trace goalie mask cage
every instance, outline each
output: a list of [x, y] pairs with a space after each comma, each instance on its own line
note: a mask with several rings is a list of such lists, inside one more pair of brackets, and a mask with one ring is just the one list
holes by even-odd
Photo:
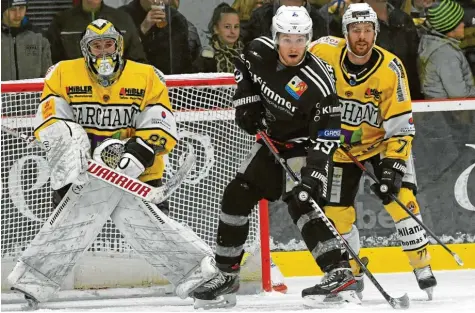
[[[178, 125], [179, 141], [172, 153], [165, 157], [166, 167], [165, 180], [174, 174], [185, 152], [192, 151], [197, 157], [197, 161], [189, 176], [169, 200], [171, 218], [187, 224], [208, 244], [215, 250], [215, 239], [219, 218], [220, 201], [225, 187], [234, 176], [241, 162], [250, 150], [256, 138], [246, 134], [235, 125], [231, 99], [236, 87], [233, 76], [228, 74], [167, 75], [166, 82]], [[10, 289], [6, 280], [17, 260], [52, 212], [51, 193], [48, 168], [44, 153], [38, 148], [28, 146], [23, 141], [1, 132], [1, 176], [2, 182], [1, 219], [2, 290]], [[168, 284], [165, 279], [133, 251], [109, 219], [95, 241], [83, 256], [62, 289], [89, 289], [115, 287], [139, 287]], [[242, 267], [242, 281], [250, 281], [255, 291], [271, 291], [270, 269], [269, 228], [267, 202], [261, 201], [250, 217], [250, 231], [245, 247], [250, 256]], [[2, 82], [2, 124], [19, 132], [32, 135], [32, 125], [43, 87], [43, 79]]]

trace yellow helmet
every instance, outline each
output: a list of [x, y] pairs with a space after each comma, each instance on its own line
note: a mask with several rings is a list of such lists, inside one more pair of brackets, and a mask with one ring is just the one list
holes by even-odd
[[117, 80], [121, 73], [124, 65], [123, 52], [123, 36], [115, 28], [111, 22], [103, 19], [96, 19], [88, 25], [80, 42], [80, 47], [88, 69], [91, 75], [101, 86], [106, 87], [110, 86]]

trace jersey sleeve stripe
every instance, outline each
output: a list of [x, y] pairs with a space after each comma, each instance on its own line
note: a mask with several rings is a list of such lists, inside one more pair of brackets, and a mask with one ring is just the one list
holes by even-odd
[[411, 114], [412, 117], [412, 110], [408, 110], [410, 111], [406, 111], [396, 114], [395, 114], [389, 117], [382, 122], [384, 122], [388, 121], [394, 118], [396, 118], [400, 116], [405, 116], [403, 115]]
[[272, 49], [274, 49], [274, 46], [270, 43], [268, 42], [271, 40], [265, 37], [261, 37], [254, 39], [263, 43]]
[[311, 67], [307, 66], [306, 65], [307, 70], [316, 77], [319, 82], [323, 85], [330, 95], [332, 87], [331, 89], [331, 87], [333, 84], [333, 83], [329, 78], [328, 82], [325, 82], [320, 75], [317, 74]]
[[40, 103], [50, 98], [51, 97], [56, 97], [61, 98], [61, 96], [57, 94], [51, 93], [45, 96], [45, 97], [40, 99]]
[[332, 79], [330, 74], [328, 70], [322, 60], [318, 58], [316, 58], [317, 61], [320, 65], [323, 71], [327, 77], [329, 84], [332, 88], [332, 91], [335, 92], [336, 92], [336, 90], [335, 81]]
[[412, 117], [412, 113], [408, 113], [403, 115], [400, 115], [389, 120], [383, 121], [383, 128], [386, 130], [385, 139], [396, 136], [413, 135], [415, 134], [415, 130], [414, 125], [409, 122]]
[[327, 97], [330, 93], [328, 89], [329, 88], [327, 88], [323, 86], [316, 80], [315, 76], [311, 75], [305, 68], [302, 68], [301, 70], [309, 79], [313, 81], [315, 85], [319, 88], [323, 96], [323, 97]]

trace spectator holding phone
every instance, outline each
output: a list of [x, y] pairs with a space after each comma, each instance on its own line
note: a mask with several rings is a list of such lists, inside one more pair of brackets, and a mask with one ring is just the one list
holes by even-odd
[[171, 7], [163, 0], [133, 0], [132, 2], [120, 8], [131, 16], [139, 32], [146, 55], [149, 62], [165, 74], [176, 74], [189, 73], [191, 70], [191, 55], [188, 43], [188, 24], [186, 18], [175, 9]]

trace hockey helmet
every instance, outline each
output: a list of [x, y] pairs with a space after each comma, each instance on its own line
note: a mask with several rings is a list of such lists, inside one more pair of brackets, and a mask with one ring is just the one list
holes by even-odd
[[308, 11], [304, 7], [290, 6], [280, 6], [272, 20], [272, 38], [276, 47], [278, 44], [278, 33], [287, 34], [299, 34], [306, 35], [306, 43], [307, 47], [312, 38], [313, 33], [312, 26], [312, 20], [309, 15]]
[[80, 42], [80, 47], [88, 69], [93, 78], [103, 87], [107, 87], [111, 85], [117, 80], [121, 73], [124, 65], [123, 52], [123, 36], [117, 31], [112, 23], [103, 19], [96, 19], [88, 25]]
[[[358, 58], [363, 58], [367, 56], [372, 50], [376, 42], [376, 39], [379, 32], [379, 24], [376, 12], [372, 8], [369, 4], [365, 3], [351, 3], [348, 7], [343, 16], [342, 21], [342, 28], [346, 41], [347, 49], [354, 55]], [[365, 55], [361, 56], [354, 53], [351, 49], [348, 37], [349, 25], [356, 23], [365, 23], [367, 22], [372, 23], [374, 28], [375, 32], [374, 40], [371, 47]]]
[[348, 28], [350, 24], [357, 23], [361, 23], [368, 22], [373, 23], [376, 34], [379, 33], [379, 24], [376, 12], [372, 8], [369, 4], [365, 3], [351, 3], [348, 7], [343, 16], [342, 21], [342, 30], [345, 37], [347, 37], [348, 33]]

